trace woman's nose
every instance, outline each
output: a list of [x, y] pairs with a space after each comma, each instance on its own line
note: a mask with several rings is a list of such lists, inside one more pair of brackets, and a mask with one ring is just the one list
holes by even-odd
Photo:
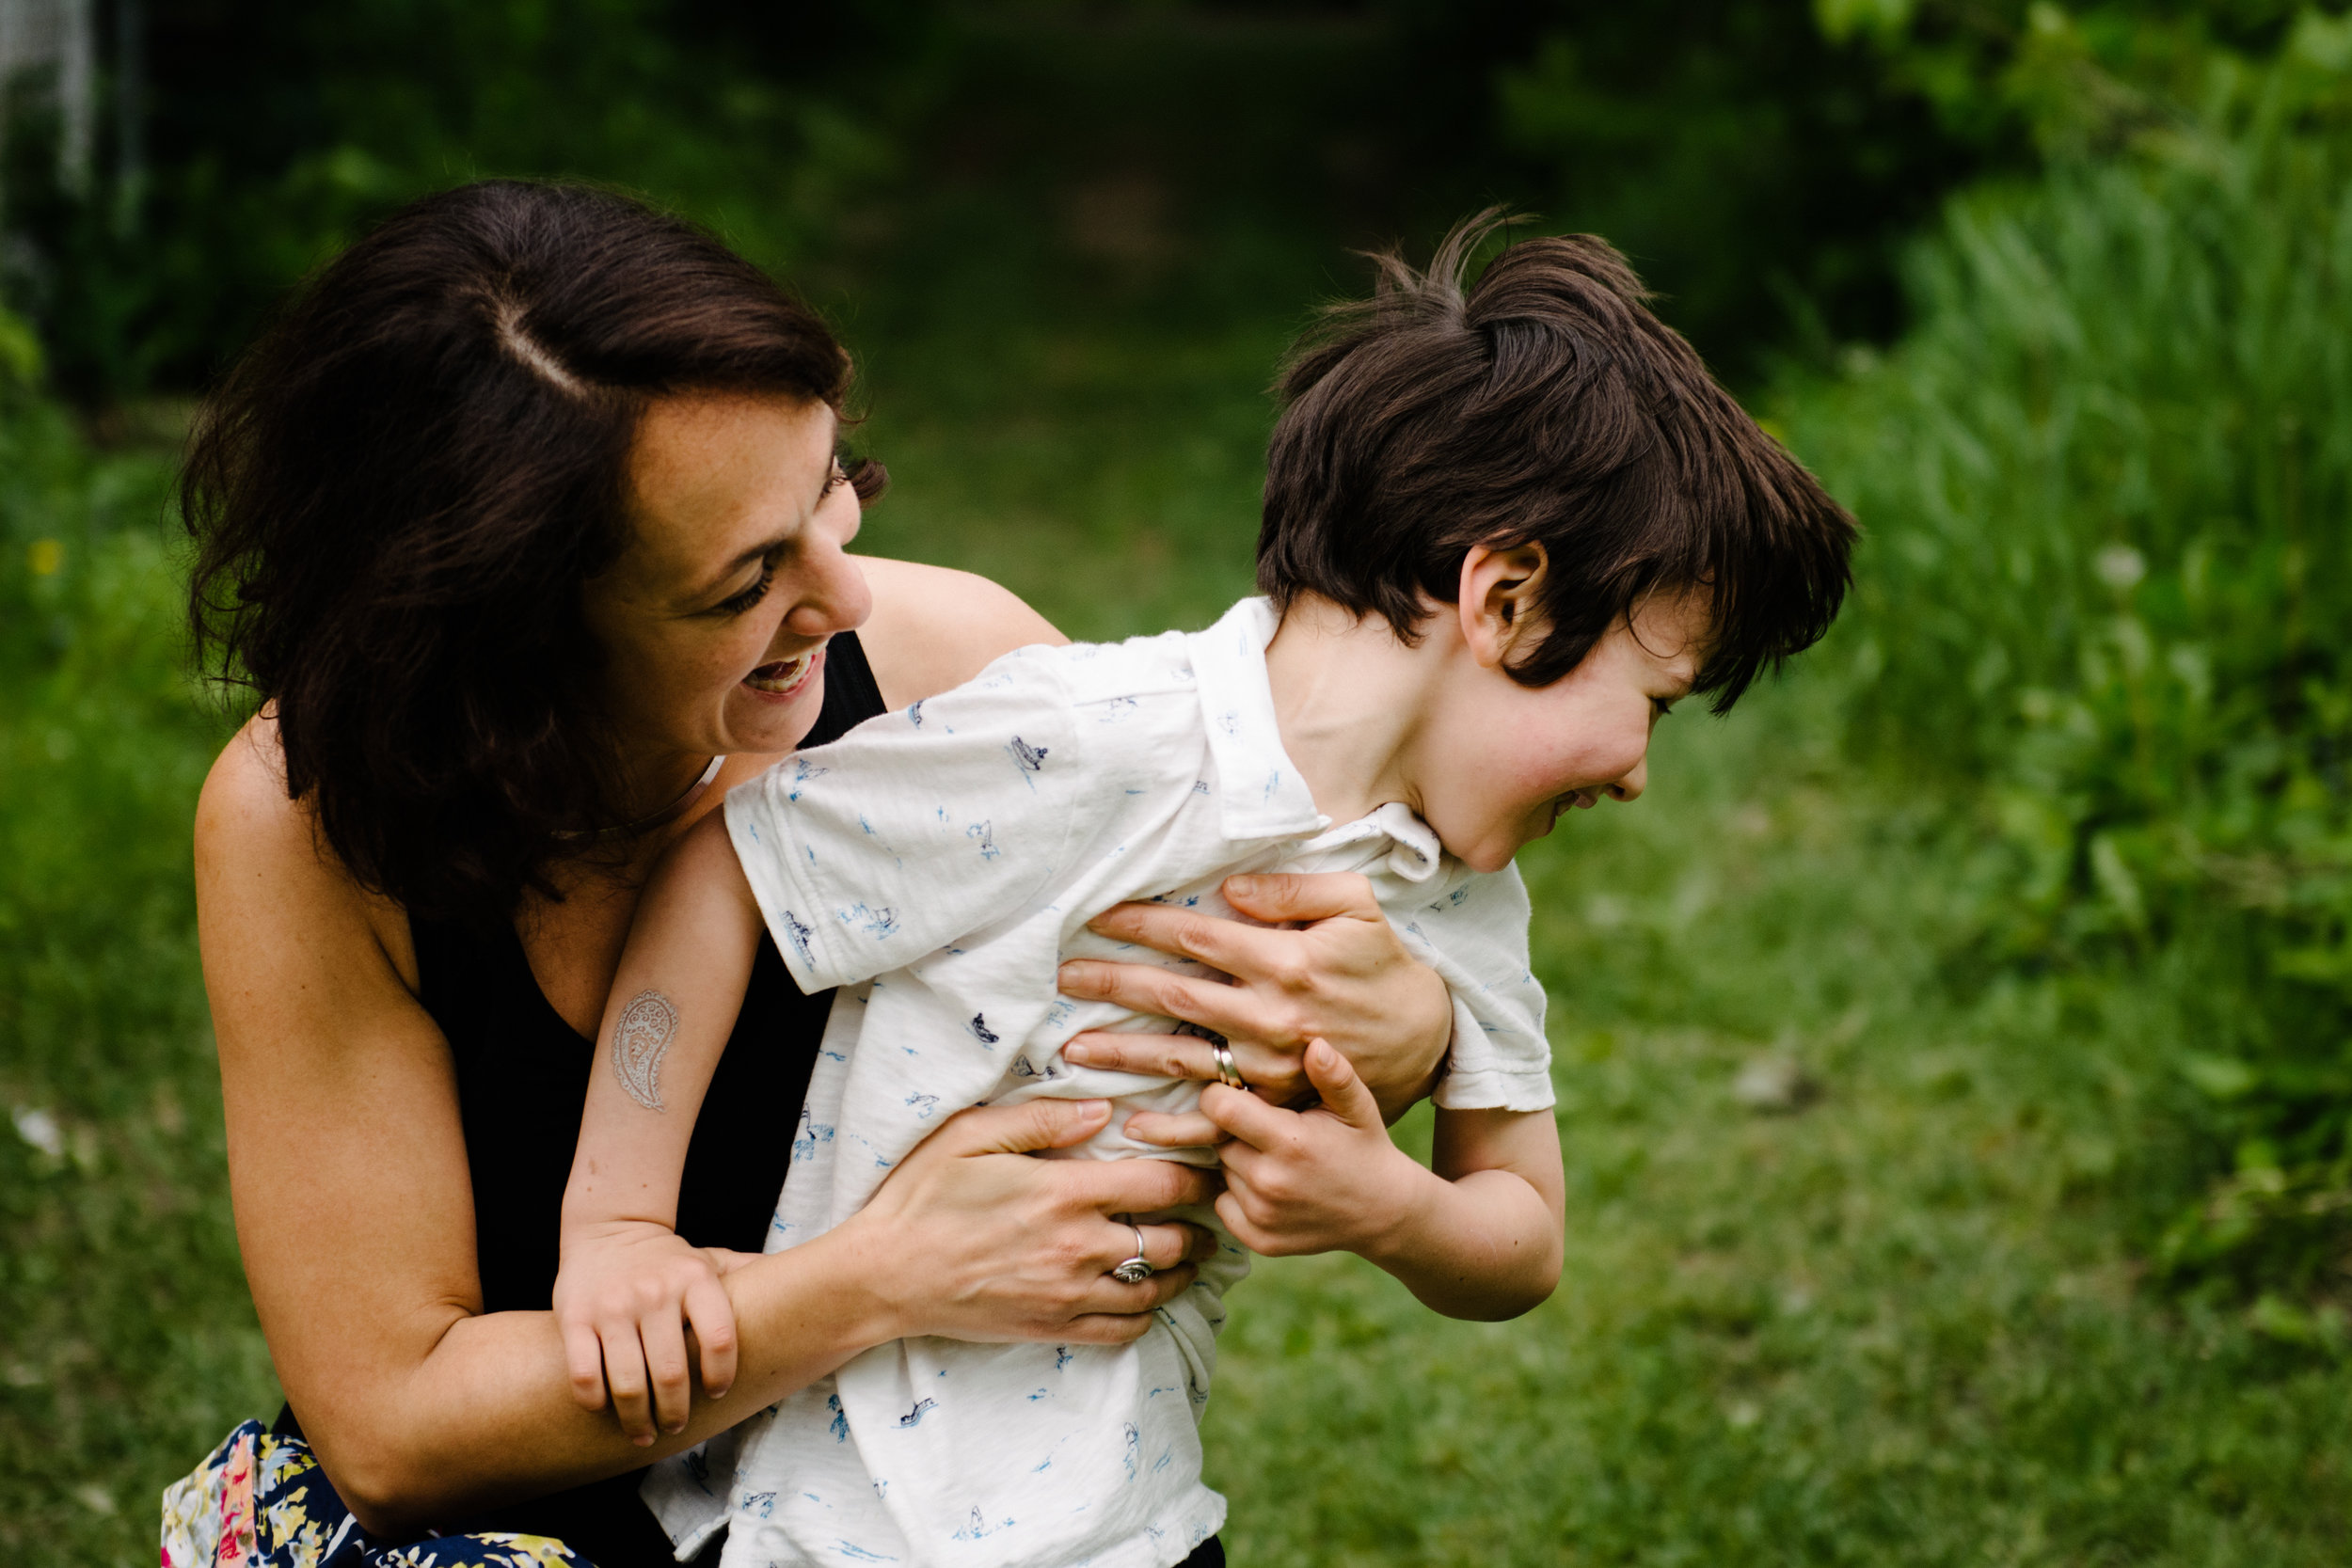
[[818, 638], [859, 627], [872, 611], [871, 591], [856, 562], [837, 545], [828, 545], [806, 563], [807, 573], [800, 597], [784, 619], [784, 630], [797, 637]]

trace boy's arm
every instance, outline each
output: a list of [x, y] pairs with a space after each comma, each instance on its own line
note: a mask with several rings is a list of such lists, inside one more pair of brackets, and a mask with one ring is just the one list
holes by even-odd
[[705, 1388], [716, 1397], [734, 1380], [735, 1337], [731, 1308], [718, 1279], [732, 1259], [691, 1247], [674, 1233], [680, 1176], [703, 1097], [735, 1024], [757, 949], [762, 922], [719, 813], [699, 821], [659, 863], [640, 903], [602, 1022], [575, 1159], [562, 1207], [562, 1263], [552, 1298], [576, 1398], [590, 1409], [601, 1407], [608, 1383], [621, 1425], [642, 1444], [651, 1442], [655, 1427], [678, 1431], [687, 1417], [691, 1394], [683, 1323], [691, 1323], [700, 1348]]
[[1202, 1095], [1201, 1111], [1232, 1139], [1221, 1150], [1228, 1184], [1216, 1208], [1230, 1230], [1249, 1248], [1269, 1256], [1344, 1250], [1358, 1252], [1395, 1275], [1425, 1305], [1450, 1317], [1492, 1321], [1518, 1316], [1544, 1301], [1556, 1286], [1562, 1262], [1565, 1194], [1556, 1126], [1551, 1111], [1438, 1110], [1434, 1169], [1422, 1167], [1391, 1143], [1375, 1100], [1339, 1052], [1318, 1039], [1308, 1048], [1305, 1064], [1323, 1103], [1301, 1114], [1283, 1110], [1239, 1090], [1211, 1085]]

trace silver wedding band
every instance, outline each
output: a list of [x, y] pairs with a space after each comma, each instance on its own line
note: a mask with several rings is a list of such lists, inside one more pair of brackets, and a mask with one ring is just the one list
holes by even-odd
[[1227, 1086], [1247, 1092], [1250, 1086], [1238, 1070], [1230, 1044], [1220, 1037], [1213, 1040], [1211, 1049], [1219, 1082]]
[[1110, 1272], [1112, 1277], [1123, 1284], [1137, 1284], [1147, 1279], [1156, 1271], [1144, 1255], [1146, 1250], [1145, 1239], [1140, 1227], [1129, 1222], [1136, 1238], [1136, 1254], [1116, 1265]]

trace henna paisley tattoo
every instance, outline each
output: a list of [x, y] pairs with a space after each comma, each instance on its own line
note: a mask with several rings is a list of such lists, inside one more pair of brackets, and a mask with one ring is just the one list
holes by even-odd
[[672, 1002], [657, 990], [647, 990], [638, 994], [625, 1006], [616, 1023], [612, 1053], [612, 1066], [617, 1080], [635, 1103], [658, 1113], [666, 1110], [660, 1092], [660, 1067], [674, 1038], [678, 1015]]

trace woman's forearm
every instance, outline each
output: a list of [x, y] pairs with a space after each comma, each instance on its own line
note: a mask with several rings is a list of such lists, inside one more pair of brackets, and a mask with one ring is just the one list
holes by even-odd
[[838, 1231], [793, 1250], [747, 1262], [723, 1279], [736, 1311], [741, 1345], [737, 1384], [723, 1401], [696, 1395], [688, 1427], [644, 1449], [629, 1442], [610, 1412], [588, 1412], [573, 1400], [552, 1312], [513, 1312], [455, 1316], [427, 1356], [366, 1408], [342, 1412], [340, 1420], [305, 1425], [339, 1489], [368, 1529], [396, 1538], [405, 1530], [625, 1471], [697, 1443], [831, 1372], [860, 1352], [896, 1336], [891, 1311], [866, 1286], [868, 1265], [856, 1256], [855, 1238]]

